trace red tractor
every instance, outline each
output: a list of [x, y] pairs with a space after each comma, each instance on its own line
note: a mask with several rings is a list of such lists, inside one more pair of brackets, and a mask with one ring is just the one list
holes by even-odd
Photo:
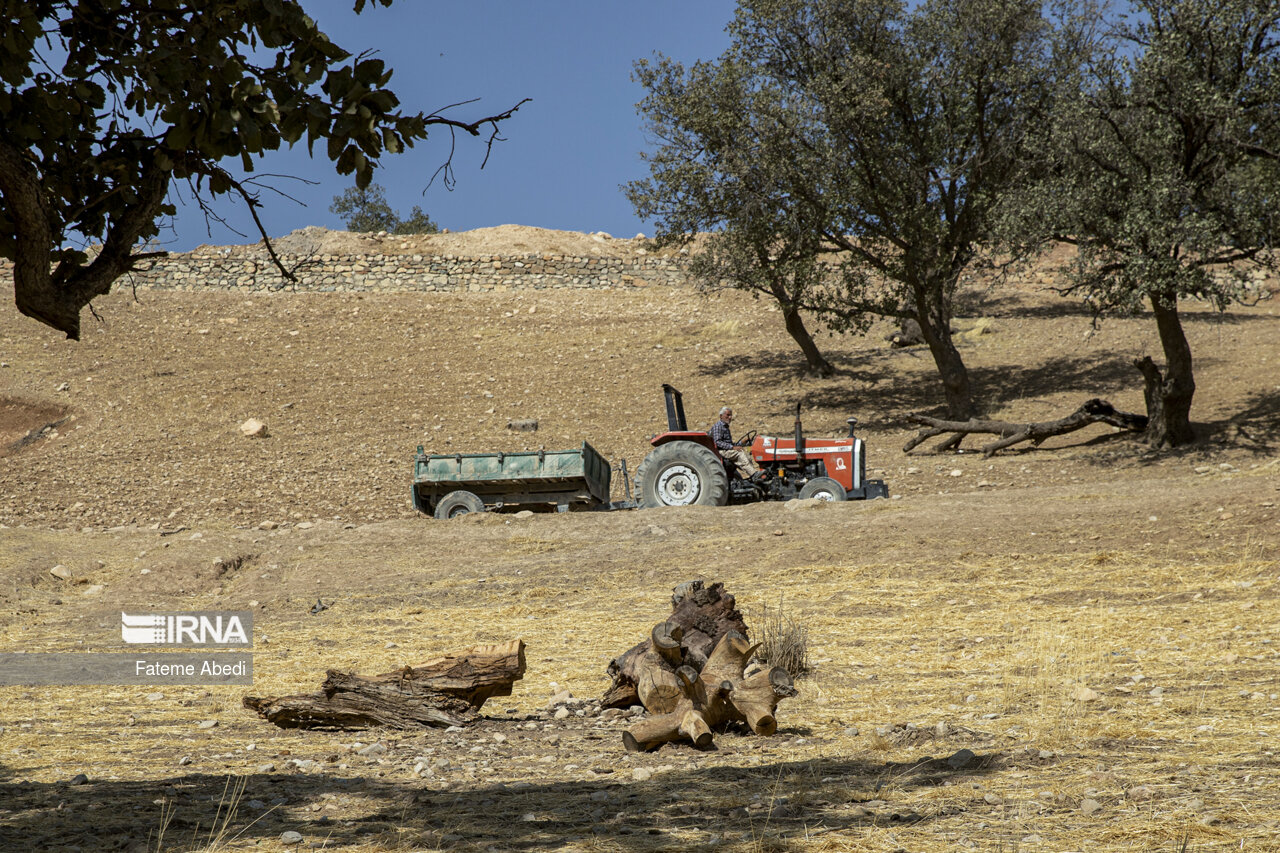
[[761, 436], [752, 431], [737, 442], [748, 449], [756, 463], [766, 474], [760, 483], [740, 477], [733, 465], [723, 460], [708, 432], [689, 431], [680, 392], [664, 383], [668, 430], [650, 440], [654, 448], [636, 470], [636, 487], [641, 507], [727, 504], [798, 498], [815, 498], [831, 501], [888, 498], [887, 485], [882, 481], [865, 479], [865, 449], [863, 440], [854, 435], [855, 418], [848, 418], [849, 436], [836, 439], [804, 438], [797, 404], [794, 437], [781, 438]]

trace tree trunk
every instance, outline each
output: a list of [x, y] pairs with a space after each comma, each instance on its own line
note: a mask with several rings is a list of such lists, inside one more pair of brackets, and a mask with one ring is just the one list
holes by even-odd
[[476, 646], [420, 665], [369, 677], [329, 669], [320, 693], [268, 698], [245, 697], [242, 704], [281, 728], [317, 728], [354, 729], [381, 726], [405, 729], [427, 726], [463, 725], [476, 719], [480, 708], [489, 697], [511, 695], [513, 682], [522, 678], [526, 666], [523, 641], [515, 640], [503, 644]]
[[783, 313], [786, 330], [798, 345], [807, 360], [807, 371], [810, 375], [826, 378], [834, 375], [835, 369], [820, 351], [806, 327], [802, 317], [797, 309], [780, 301], [780, 306]]
[[1149, 421], [1145, 437], [1149, 445], [1155, 448], [1181, 446], [1196, 440], [1189, 418], [1195, 387], [1191, 350], [1179, 318], [1176, 300], [1165, 301], [1153, 293], [1151, 302], [1166, 362], [1164, 375], [1149, 357], [1134, 362], [1136, 367], [1144, 375], [1144, 393]]
[[956, 420], [965, 420], [976, 415], [968, 373], [962, 358], [953, 341], [950, 328], [950, 314], [943, 302], [941, 294], [932, 292], [938, 288], [927, 289], [922, 287], [916, 290], [916, 305], [915, 318], [919, 324], [922, 335], [931, 352], [942, 382], [949, 417]]
[[50, 216], [39, 174], [22, 152], [0, 142], [0, 191], [4, 196], [15, 227], [14, 274], [15, 303], [20, 312], [66, 334], [69, 339], [78, 340], [80, 335], [80, 311], [96, 297], [108, 293], [114, 282], [133, 268], [133, 252], [142, 234], [151, 229], [165, 199], [169, 184], [169, 172], [157, 166], [154, 157], [140, 164], [142, 171], [135, 204], [113, 222], [95, 259], [85, 266], [57, 261], [62, 252], [55, 252]]

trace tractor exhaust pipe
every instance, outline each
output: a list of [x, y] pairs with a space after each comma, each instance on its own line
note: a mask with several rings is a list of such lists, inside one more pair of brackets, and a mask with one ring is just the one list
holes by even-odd
[[804, 439], [800, 414], [801, 408], [801, 403], [797, 401], [794, 429], [794, 436], [797, 461], [802, 467], [804, 463]]

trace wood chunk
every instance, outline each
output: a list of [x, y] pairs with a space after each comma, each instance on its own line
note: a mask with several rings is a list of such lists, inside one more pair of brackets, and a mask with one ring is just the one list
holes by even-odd
[[[741, 614], [737, 611], [734, 597], [725, 591], [721, 582], [706, 586], [700, 579], [681, 584], [672, 595], [672, 614], [656, 626], [648, 639], [611, 661], [607, 671], [613, 682], [602, 698], [602, 707], [626, 707], [643, 703], [638, 690], [641, 671], [656, 669], [653, 659], [645, 657], [655, 651], [655, 637], [660, 637], [656, 653], [674, 669], [686, 663], [699, 672], [714, 647], [727, 632], [735, 631], [746, 636], [748, 630]], [[658, 676], [664, 692], [669, 685], [665, 678]], [[666, 644], [670, 639], [678, 643], [678, 649]]]
[[378, 726], [407, 729], [429, 726], [466, 725], [479, 717], [479, 709], [489, 697], [511, 695], [513, 683], [523, 677], [526, 667], [523, 641], [515, 640], [503, 644], [475, 646], [419, 665], [368, 677], [330, 669], [319, 693], [279, 697], [245, 697], [242, 704], [281, 728], [357, 729]]
[[773, 735], [777, 728], [775, 713], [778, 702], [783, 698], [796, 695], [790, 676], [783, 669], [776, 667], [745, 676], [744, 671], [756, 648], [741, 633], [729, 632], [716, 645], [701, 672], [695, 676], [690, 667], [681, 667], [675, 674], [683, 693], [668, 712], [649, 708], [652, 715], [641, 720], [623, 734], [624, 747], [629, 751], [649, 751], [669, 742], [686, 739], [699, 749], [710, 749], [713, 744], [713, 731], [731, 721], [744, 721], [756, 735]]

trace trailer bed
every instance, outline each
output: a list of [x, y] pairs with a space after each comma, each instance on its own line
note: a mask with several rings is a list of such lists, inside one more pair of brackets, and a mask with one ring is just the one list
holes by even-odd
[[530, 451], [463, 454], [427, 454], [420, 445], [415, 459], [412, 492], [414, 507], [430, 514], [441, 498], [453, 491], [463, 490], [478, 496], [488, 509], [521, 506], [565, 511], [571, 508], [608, 506], [611, 486], [611, 468], [608, 462], [585, 440], [579, 448], [553, 451]]

